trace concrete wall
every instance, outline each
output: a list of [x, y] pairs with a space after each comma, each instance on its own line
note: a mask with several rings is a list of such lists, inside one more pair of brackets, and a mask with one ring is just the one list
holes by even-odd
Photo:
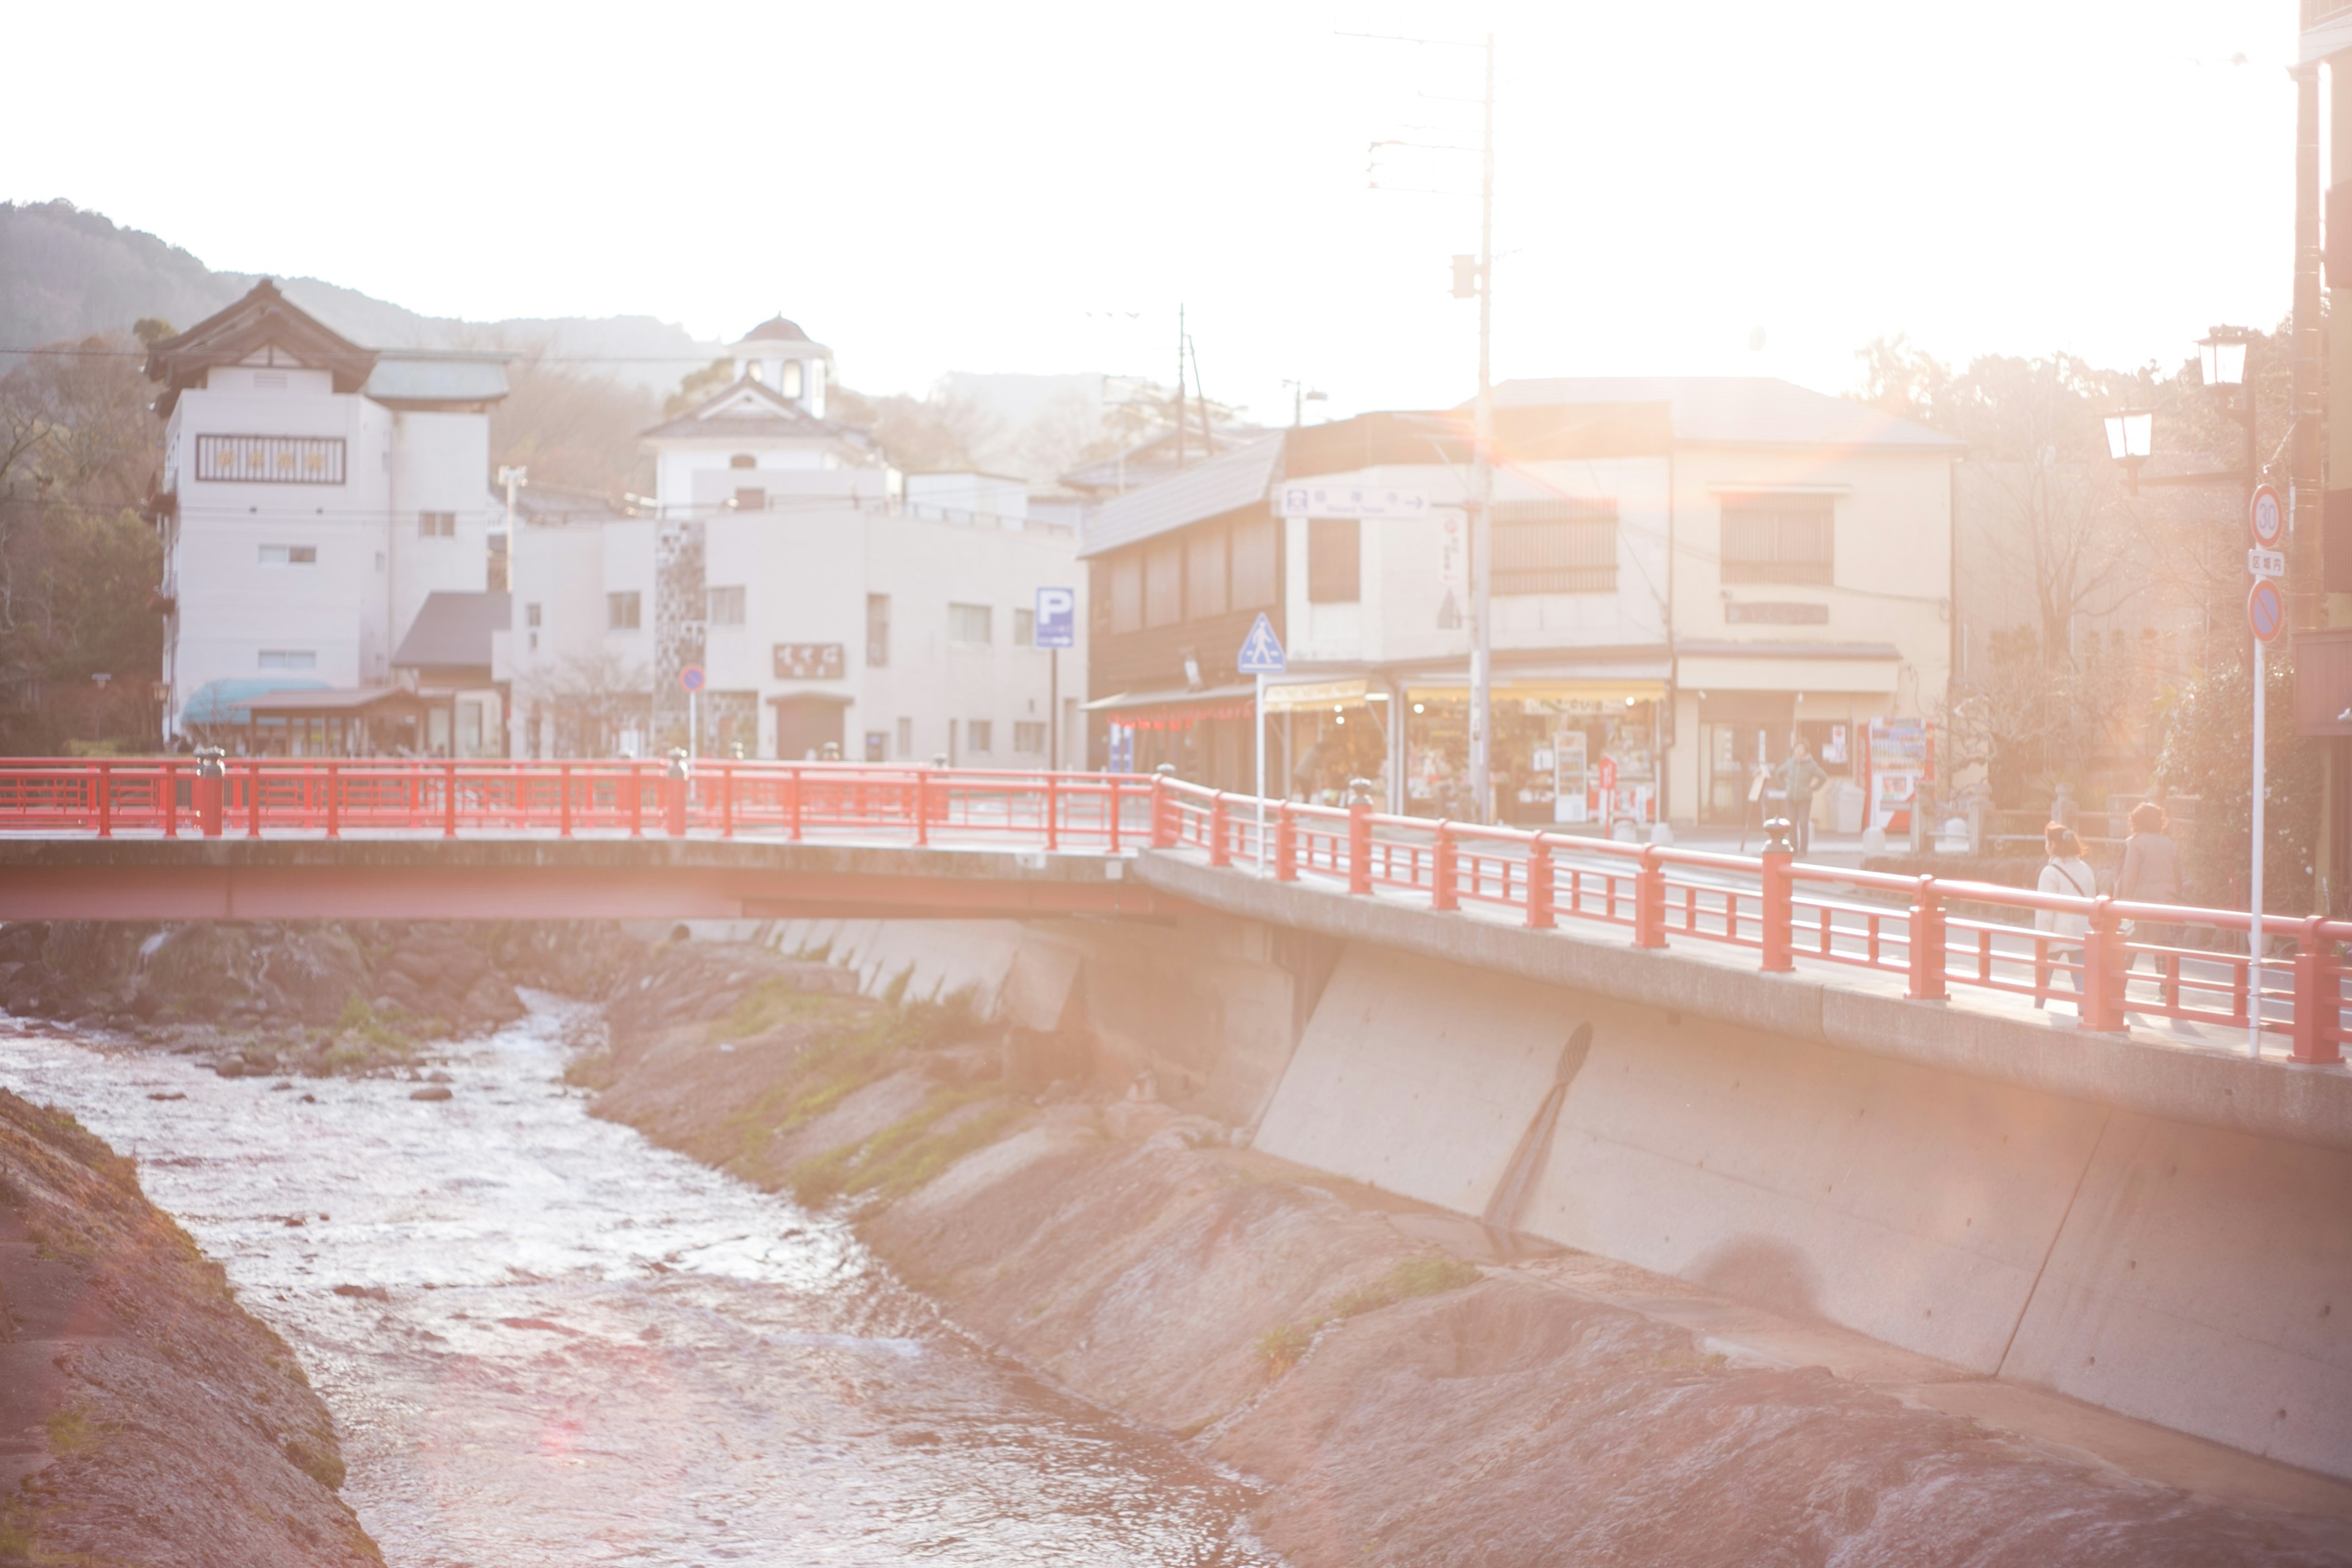
[[1580, 1024], [1593, 1029], [1516, 1218], [1516, 1228], [1801, 1316], [1821, 1317], [1980, 1374], [2027, 1383], [2318, 1471], [2352, 1476], [2352, 1216], [2333, 1195], [2352, 1189], [2352, 1151], [2172, 1120], [2042, 1088], [1659, 1008], [1367, 942], [1339, 942], [1245, 918], [1204, 914], [1163, 921], [801, 923], [784, 929], [784, 946], [826, 942], [877, 990], [906, 969], [918, 994], [970, 984], [1008, 1016], [1033, 1028], [1089, 1029], [1113, 1073], [1151, 1072], [1163, 1099], [1255, 1129], [1260, 1150], [1472, 1215], [1486, 1212]]

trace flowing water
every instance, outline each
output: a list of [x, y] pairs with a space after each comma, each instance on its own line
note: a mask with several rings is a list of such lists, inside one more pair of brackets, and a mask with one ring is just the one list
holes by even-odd
[[452, 1100], [412, 1101], [406, 1081], [224, 1079], [177, 1058], [112, 1053], [30, 1030], [0, 1035], [0, 1084], [60, 1107], [142, 1163], [144, 1189], [226, 1267], [244, 1302], [290, 1342], [338, 1419], [350, 1473], [343, 1493], [395, 1568], [621, 1564], [1255, 1564], [1274, 1562], [1246, 1533], [1250, 1490], [1179, 1447], [1049, 1386], [964, 1341], [869, 1258], [845, 1226], [744, 1186], [587, 1113], [583, 1095], [562, 1083], [567, 1011], [550, 1004], [520, 1026], [456, 1053]]

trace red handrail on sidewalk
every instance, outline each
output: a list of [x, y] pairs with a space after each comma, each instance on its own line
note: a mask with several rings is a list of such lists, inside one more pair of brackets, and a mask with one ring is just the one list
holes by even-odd
[[725, 838], [877, 837], [962, 847], [1042, 843], [1051, 850], [1121, 854], [1131, 844], [1194, 851], [1235, 873], [1423, 900], [1434, 910], [1509, 913], [1535, 930], [1586, 925], [1625, 929], [1638, 950], [1696, 942], [1749, 949], [1766, 972], [1789, 973], [1800, 961], [1876, 971], [1920, 1002], [1946, 1000], [1956, 986], [2076, 1005], [2084, 1027], [2114, 1031], [2138, 1016], [2243, 1029], [2258, 1009], [2266, 1028], [2286, 1028], [2298, 1063], [2339, 1062], [2352, 922], [2272, 916], [2263, 921], [2264, 940], [2292, 942], [2293, 953], [2264, 958], [2256, 995], [2248, 912], [2062, 897], [2007, 886], [1807, 865], [1777, 849], [1759, 858], [1375, 813], [1363, 799], [1349, 806], [1257, 801], [1160, 775], [718, 761], [716, 784], [676, 781], [635, 760], [239, 759], [225, 776], [205, 774], [179, 758], [22, 759], [0, 763], [0, 835], [179, 837], [188, 818], [215, 836], [225, 815], [242, 814], [246, 837], [643, 835], [648, 791], [657, 792], [665, 833]]

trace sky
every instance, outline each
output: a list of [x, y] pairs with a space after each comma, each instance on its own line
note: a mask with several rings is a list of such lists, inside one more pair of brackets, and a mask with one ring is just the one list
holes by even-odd
[[1362, 0], [1126, 5], [732, 3], [512, 5], [46, 4], [13, 14], [11, 85], [0, 102], [0, 198], [69, 201], [185, 247], [215, 268], [323, 278], [436, 316], [654, 315], [725, 340], [779, 310], [834, 349], [844, 380], [867, 391], [922, 391], [948, 371], [1172, 375], [1181, 305], [1207, 395], [1286, 420], [1293, 380], [1328, 394], [1330, 413], [1456, 404], [1476, 385], [1476, 305], [1450, 298], [1449, 257], [1477, 248], [1482, 34], [1496, 37], [1494, 376], [1769, 374], [1834, 394], [1854, 385], [1859, 346], [1895, 332], [1945, 359], [2069, 351], [2107, 365], [2179, 364], [2210, 322], [2275, 325], [2290, 300], [2294, 0], [1977, 0], [1964, 6], [1865, 3], [1478, 4]]

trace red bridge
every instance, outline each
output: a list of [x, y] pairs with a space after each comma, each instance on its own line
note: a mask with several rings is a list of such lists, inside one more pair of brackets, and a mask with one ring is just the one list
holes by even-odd
[[[2269, 916], [2257, 968], [2248, 912], [2052, 897], [2005, 886], [1809, 865], [1773, 851], [1753, 858], [1526, 829], [1475, 826], [1228, 795], [1163, 777], [753, 762], [515, 761], [79, 759], [17, 762], [0, 769], [0, 919], [670, 918], [1160, 916], [1226, 898], [1186, 873], [1197, 869], [1536, 931], [1573, 930], [1636, 950], [1744, 951], [1768, 974], [1806, 968], [1930, 1003], [1967, 994], [2077, 1005], [2086, 1029], [2119, 1031], [2133, 1018], [2285, 1036], [2297, 1062], [2339, 1061], [2349, 922]], [[2036, 929], [2036, 915], [2088, 928], [2077, 937]]]

